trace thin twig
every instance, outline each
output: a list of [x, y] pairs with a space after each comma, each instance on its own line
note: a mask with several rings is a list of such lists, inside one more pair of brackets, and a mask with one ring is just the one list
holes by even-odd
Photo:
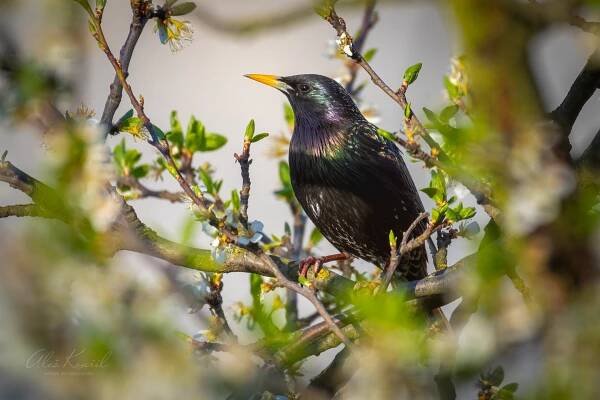
[[177, 203], [185, 201], [185, 193], [181, 192], [172, 192], [165, 190], [154, 190], [149, 188], [144, 185], [137, 179], [131, 176], [122, 176], [117, 179], [117, 187], [128, 186], [136, 191], [132, 199], [141, 199], [153, 197], [169, 201], [172, 203]]
[[[357, 52], [361, 53], [366, 42], [367, 37], [372, 28], [374, 27], [378, 20], [377, 14], [375, 12], [375, 8], [376, 0], [367, 0], [366, 3], [360, 30], [358, 32], [354, 43], [354, 47]], [[348, 92], [352, 95], [354, 95], [354, 85], [356, 81], [358, 70], [358, 65], [355, 63], [349, 63], [348, 67], [350, 74], [350, 78], [345, 87]]]
[[582, 109], [598, 88], [600, 90], [600, 50], [596, 50], [589, 58], [587, 62], [571, 86], [567, 94], [559, 106], [550, 113], [550, 118], [556, 122], [563, 130], [563, 139], [560, 144], [563, 152], [567, 155], [571, 149], [571, 145], [568, 138], [572, 130], [574, 124]]
[[223, 300], [221, 295], [223, 287], [223, 283], [221, 277], [215, 278], [218, 275], [213, 275], [210, 280], [210, 294], [206, 297], [207, 302], [212, 314], [218, 319], [221, 326], [229, 338], [236, 342], [237, 342], [237, 337], [233, 332], [227, 320], [222, 307]]
[[49, 217], [52, 215], [35, 204], [16, 204], [18, 205], [0, 206], [0, 218], [11, 217], [9, 216], [20, 217]]
[[269, 265], [273, 274], [280, 285], [288, 289], [292, 290], [301, 295], [311, 302], [332, 331], [349, 349], [352, 343], [337, 325], [334, 320], [316, 296], [314, 292], [307, 287], [304, 287], [288, 279], [278, 268], [268, 255], [264, 254], [260, 257]]
[[[132, 19], [127, 38], [120, 51], [119, 63], [126, 77], [127, 75], [132, 55], [137, 43], [148, 20], [148, 17], [145, 12], [149, 8], [144, 5], [144, 2], [136, 1], [131, 1]], [[107, 133], [111, 131], [114, 115], [121, 102], [123, 88], [118, 74], [115, 74], [115, 78], [110, 86], [110, 92], [105, 103], [104, 110], [100, 121], [101, 125], [105, 127]]]
[[380, 291], [385, 292], [391, 281], [400, 261], [401, 256], [423, 245], [433, 232], [436, 226], [431, 223], [419, 237], [415, 238], [408, 242], [408, 239], [423, 220], [427, 219], [429, 215], [428, 213], [421, 213], [411, 224], [403, 234], [399, 251], [396, 250], [395, 246], [391, 246], [392, 248], [390, 258], [381, 287]]
[[251, 142], [249, 138], [245, 138], [241, 155], [234, 154], [235, 158], [240, 165], [242, 180], [242, 187], [240, 191], [240, 221], [245, 228], [248, 229], [248, 209], [251, 186], [251, 182], [249, 172], [249, 168], [252, 161], [250, 158], [250, 152]]
[[132, 89], [127, 80], [126, 74], [112, 52], [104, 35], [100, 20], [96, 18], [91, 19], [94, 28], [93, 35], [110, 62], [123, 88], [127, 94], [133, 107], [145, 128], [147, 129], [151, 136], [149, 143], [155, 147], [163, 156], [166, 160], [170, 171], [185, 193], [199, 209], [206, 213], [213, 224], [218, 224], [218, 220], [214, 214], [209, 208], [209, 203], [200, 190], [194, 190], [182, 175], [178, 168], [171, 154], [168, 141], [163, 138], [161, 138], [156, 128], [151, 122], [149, 118], [144, 111], [143, 98], [138, 99], [134, 94]]

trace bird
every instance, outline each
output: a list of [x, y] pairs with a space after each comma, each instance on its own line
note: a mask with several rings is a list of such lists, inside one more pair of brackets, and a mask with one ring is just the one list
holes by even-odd
[[[309, 257], [301, 264], [314, 263], [319, 267], [324, 262], [352, 257], [359, 258], [385, 269], [390, 257], [390, 230], [399, 238], [424, 211], [418, 192], [404, 161], [400, 150], [396, 144], [378, 133], [378, 128], [364, 117], [349, 93], [336, 81], [326, 76], [311, 74], [284, 76], [257, 74], [247, 74], [246, 77], [275, 88], [285, 94], [293, 110], [295, 121], [288, 154], [291, 183], [295, 196], [308, 217], [340, 254], [318, 258]], [[403, 256], [394, 275], [403, 280], [415, 280], [423, 278], [427, 272], [427, 255], [424, 245]], [[413, 237], [421, 234], [426, 228], [427, 222], [422, 220], [413, 231]]]

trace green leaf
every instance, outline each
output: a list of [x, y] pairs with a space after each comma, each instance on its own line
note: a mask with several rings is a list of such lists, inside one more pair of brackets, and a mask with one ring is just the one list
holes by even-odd
[[460, 216], [458, 212], [456, 212], [456, 210], [451, 208], [447, 208], [445, 215], [449, 222], [456, 222], [460, 220]]
[[450, 99], [453, 100], [457, 99], [461, 97], [460, 89], [450, 81], [450, 80], [446, 75], [444, 78], [444, 85]]
[[442, 173], [438, 171], [432, 170], [431, 175], [430, 187], [433, 188], [437, 189], [439, 197], [440, 196], [440, 200], [445, 200], [446, 196], [446, 184], [445, 179], [443, 173]]
[[327, 18], [330, 15], [337, 0], [321, 0], [323, 1], [316, 2], [314, 9], [317, 14], [323, 18]]
[[185, 137], [185, 147], [192, 153], [200, 151], [206, 147], [206, 131], [204, 125], [198, 120], [193, 116], [191, 116], [187, 126], [187, 129]]
[[115, 164], [121, 175], [124, 173], [126, 148], [125, 141], [123, 138], [122, 141], [117, 145], [113, 148], [113, 159]]
[[134, 113], [133, 109], [130, 109], [117, 121], [116, 126], [118, 127], [126, 120], [132, 117], [133, 117]]
[[293, 128], [295, 120], [295, 118], [293, 110], [291, 106], [287, 103], [285, 103], [284, 106], [284, 118], [286, 122], [290, 128]]
[[324, 237], [323, 236], [319, 229], [315, 227], [312, 231], [309, 237], [309, 242], [311, 247], [317, 246], [319, 242], [321, 242]]
[[232, 207], [235, 212], [238, 212], [240, 208], [240, 199], [238, 191], [235, 188], [231, 193], [231, 201]]
[[363, 59], [368, 62], [369, 62], [373, 59], [377, 52], [377, 48], [369, 48], [363, 55]]
[[88, 29], [90, 33], [92, 36], [96, 35], [97, 31], [97, 28], [95, 23], [95, 19], [89, 18], [88, 21]]
[[170, 116], [170, 131], [173, 132], [177, 132], [182, 134], [180, 135], [183, 135], [183, 131], [176, 111], [172, 110]]
[[281, 182], [284, 187], [284, 188], [291, 187], [291, 183], [290, 172], [288, 163], [284, 161], [280, 161], [279, 166], [279, 177]]
[[76, 2], [80, 4], [89, 15], [90, 17], [95, 19], [95, 16], [93, 11], [87, 0], [73, 0]]
[[378, 128], [377, 131], [378, 135], [386, 139], [391, 141], [395, 141], [395, 137], [393, 133], [390, 132], [380, 128]]
[[427, 188], [422, 188], [421, 191], [426, 194], [429, 198], [434, 199], [436, 195], [440, 194], [439, 193], [438, 189], [431, 187], [425, 187]]
[[434, 124], [438, 124], [439, 122], [438, 118], [434, 112], [429, 109], [425, 107], [423, 107], [423, 111], [428, 120]]
[[474, 207], [466, 207], [468, 208], [464, 208], [460, 211], [460, 215], [461, 219], [468, 219], [473, 217], [476, 215], [476, 211]]
[[152, 123], [152, 127], [155, 135], [156, 135], [158, 140], [165, 140], [166, 138], [166, 136], [164, 132], [157, 126], [153, 124]]
[[195, 4], [191, 2], [186, 2], [179, 4], [171, 8], [171, 15], [174, 16], [178, 16], [185, 15], [191, 12], [196, 8], [196, 4]]
[[218, 180], [214, 182], [215, 194], [218, 194], [220, 192], [223, 182], [223, 180]]
[[294, 195], [292, 188], [290, 187], [292, 186], [288, 187], [275, 191], [274, 194], [285, 199], [286, 200], [291, 200], [293, 197], [293, 193]]
[[96, 9], [100, 10], [104, 9], [104, 8], [106, 4], [106, 0], [96, 0]]
[[516, 392], [518, 390], [519, 384], [515, 382], [511, 383], [510, 383], [502, 387], [501, 389], [504, 390], [508, 391], [512, 393]]
[[499, 366], [492, 371], [488, 374], [487, 375], [485, 379], [492, 385], [495, 386], [500, 386], [500, 385], [504, 379], [504, 372], [503, 367]]
[[252, 143], [255, 143], [269, 136], [269, 134], [265, 132], [263, 132], [253, 137], [251, 140]]
[[255, 123], [253, 119], [251, 119], [248, 124], [246, 128], [244, 136], [245, 140], [247, 140], [251, 141], [252, 137], [253, 138], [255, 130]]
[[183, 142], [184, 140], [183, 135], [181, 131], [169, 131], [166, 135], [167, 140], [171, 143], [174, 150], [177, 154], [183, 147]]
[[126, 166], [131, 168], [140, 160], [142, 155], [138, 150], [134, 149], [131, 149], [126, 151], [125, 155], [124, 160]]
[[403, 80], [409, 85], [413, 83], [418, 77], [420, 71], [422, 67], [422, 63], [418, 63], [409, 67], [405, 70]]
[[227, 142], [227, 138], [224, 136], [217, 133], [206, 133], [205, 138], [205, 146], [199, 151], [207, 152], [216, 150], [224, 146]]
[[134, 168], [131, 172], [131, 173], [135, 178], [140, 179], [145, 177], [149, 173], [150, 167], [150, 166], [146, 164], [142, 164]]
[[431, 213], [431, 219], [433, 223], [437, 223], [442, 221], [445, 216], [448, 209], [448, 205], [444, 204], [443, 206], [434, 208]]
[[207, 171], [202, 168], [199, 168], [198, 171], [199, 174], [201, 179], [205, 186], [207, 192], [213, 194], [214, 192], [214, 184], [213, 180], [211, 176]]
[[447, 123], [451, 118], [455, 116], [459, 109], [460, 108], [456, 105], [451, 105], [446, 107], [440, 112], [439, 117], [439, 118], [442, 122]]

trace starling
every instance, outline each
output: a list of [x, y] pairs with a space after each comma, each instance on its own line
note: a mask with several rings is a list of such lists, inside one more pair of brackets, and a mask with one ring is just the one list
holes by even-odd
[[[247, 77], [280, 90], [287, 96], [295, 115], [295, 124], [289, 150], [289, 161], [291, 181], [295, 196], [310, 219], [329, 242], [343, 254], [357, 257], [385, 268], [390, 256], [389, 233], [391, 229], [400, 238], [424, 209], [417, 191], [397, 146], [392, 142], [378, 134], [378, 128], [366, 120], [347, 91], [335, 81], [325, 76], [311, 74], [282, 77], [267, 75], [252, 74]], [[426, 275], [427, 256], [424, 245], [409, 254], [403, 256], [396, 274], [407, 280], [420, 279]], [[421, 234], [427, 225], [424, 221], [414, 231], [413, 236]], [[316, 261], [329, 261], [337, 258], [331, 256]]]

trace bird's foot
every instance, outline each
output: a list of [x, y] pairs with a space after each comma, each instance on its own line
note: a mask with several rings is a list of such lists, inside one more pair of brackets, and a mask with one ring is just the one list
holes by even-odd
[[347, 260], [350, 256], [344, 253], [335, 254], [321, 257], [316, 257], [310, 256], [300, 261], [299, 266], [300, 270], [299, 275], [306, 278], [309, 270], [311, 266], [313, 266], [315, 275], [319, 273], [324, 263], [334, 261], [338, 261]]

